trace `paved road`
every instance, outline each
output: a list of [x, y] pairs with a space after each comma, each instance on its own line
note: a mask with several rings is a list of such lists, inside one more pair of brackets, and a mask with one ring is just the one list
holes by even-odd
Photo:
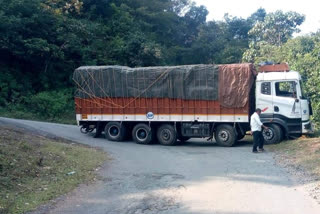
[[295, 182], [286, 171], [275, 164], [272, 153], [252, 154], [249, 142], [243, 142], [238, 146], [230, 148], [223, 148], [204, 141], [193, 140], [182, 146], [168, 147], [157, 145], [138, 145], [132, 142], [110, 142], [103, 138], [95, 139], [90, 136], [81, 134], [76, 126], [0, 118], [0, 124], [9, 124], [60, 136], [81, 143], [99, 147], [109, 153], [113, 160], [101, 171], [102, 179], [91, 185], [79, 188], [60, 201], [50, 210], [40, 211], [45, 213], [64, 214], [74, 213], [79, 214], [89, 213], [94, 214], [119, 214], [160, 213], [189, 214], [193, 213], [210, 214], [314, 214], [320, 214], [320, 207], [308, 194], [303, 187]]

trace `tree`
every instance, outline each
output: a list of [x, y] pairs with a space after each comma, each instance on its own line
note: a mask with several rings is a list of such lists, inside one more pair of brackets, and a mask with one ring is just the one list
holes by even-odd
[[250, 16], [248, 17], [248, 21], [251, 23], [252, 27], [258, 22], [263, 22], [267, 14], [265, 9], [264, 8], [260, 8]]
[[249, 34], [253, 39], [253, 41], [257, 42], [261, 41], [265, 41], [273, 45], [281, 46], [284, 43], [290, 38], [292, 37], [293, 33], [301, 31], [297, 27], [302, 24], [305, 19], [305, 16], [298, 13], [292, 11], [285, 13], [279, 10], [277, 11], [266, 15], [263, 21], [258, 21], [254, 26], [249, 32]]
[[[45, 103], [52, 96], [67, 96], [70, 103], [73, 91], [67, 88], [73, 88], [72, 77], [73, 70], [82, 65], [107, 65], [148, 66], [205, 63], [236, 63], [241, 61], [242, 56], [245, 61], [255, 62], [262, 60], [288, 61], [293, 64], [294, 68], [300, 69], [302, 76], [315, 81], [308, 81], [307, 86], [317, 100], [319, 73], [314, 71], [318, 69], [319, 35], [314, 35], [310, 38], [290, 39], [304, 19], [302, 15], [293, 12], [285, 13], [278, 11], [267, 15], [264, 9], [260, 8], [247, 19], [226, 15], [224, 21], [212, 21], [206, 22], [208, 11], [204, 6], [198, 6], [190, 0], [38, 0], [0, 0], [0, 106], [16, 106], [20, 104], [41, 109], [35, 102], [40, 99]], [[57, 117], [54, 113], [46, 117]], [[66, 89], [69, 93], [59, 93]], [[44, 104], [43, 110], [48, 107]]]
[[196, 39], [192, 45], [190, 50], [185, 55], [185, 60], [190, 63], [221, 63], [219, 56], [224, 48], [224, 44], [227, 42], [224, 36], [226, 33], [226, 31], [223, 24], [218, 22], [210, 21], [200, 27], [199, 32]]
[[185, 27], [184, 35], [185, 34], [184, 40], [184, 44], [187, 45], [191, 45], [196, 39], [199, 31], [199, 27], [206, 22], [206, 17], [208, 14], [208, 10], [203, 6], [196, 6], [193, 4], [190, 8], [188, 12], [184, 15], [183, 20]]
[[300, 73], [303, 80], [308, 97], [312, 98], [312, 102], [314, 113], [314, 118], [315, 122], [320, 123], [320, 59], [320, 34], [313, 34], [315, 35], [303, 36], [297, 37], [293, 39], [289, 39], [286, 43], [284, 43], [280, 46], [273, 45], [266, 42], [258, 42], [253, 49], [253, 46], [245, 52], [244, 57], [244, 61], [249, 61], [257, 64], [264, 61], [273, 61], [277, 63], [282, 62], [287, 62], [292, 70], [298, 71]]

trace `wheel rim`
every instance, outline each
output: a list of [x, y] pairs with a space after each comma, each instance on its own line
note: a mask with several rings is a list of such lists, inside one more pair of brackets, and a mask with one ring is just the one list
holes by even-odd
[[221, 131], [220, 131], [218, 135], [219, 139], [223, 141], [224, 142], [228, 141], [229, 137], [229, 133], [227, 131], [223, 130]]
[[148, 131], [147, 130], [143, 128], [139, 128], [136, 132], [136, 138], [141, 141], [143, 141], [147, 138], [148, 134]]
[[119, 136], [120, 132], [119, 128], [116, 126], [111, 126], [108, 131], [110, 136], [115, 137]]
[[166, 141], [169, 141], [171, 138], [171, 134], [169, 130], [165, 129], [163, 131], [162, 129], [161, 135], [162, 139]]
[[81, 127], [80, 130], [81, 133], [87, 134], [88, 132], [86, 127]]
[[268, 130], [264, 130], [263, 133], [263, 135], [264, 139], [269, 140], [270, 140], [274, 137], [274, 133], [272, 129], [270, 127]]

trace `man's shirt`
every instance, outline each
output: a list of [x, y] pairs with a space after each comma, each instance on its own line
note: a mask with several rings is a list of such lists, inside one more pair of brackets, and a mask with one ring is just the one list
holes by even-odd
[[256, 131], [260, 131], [262, 130], [261, 126], [263, 125], [258, 114], [255, 112], [256, 113], [252, 114], [250, 124], [251, 130], [252, 132]]

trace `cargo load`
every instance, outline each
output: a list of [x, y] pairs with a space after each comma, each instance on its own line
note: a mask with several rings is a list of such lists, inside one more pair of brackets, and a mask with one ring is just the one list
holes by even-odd
[[[94, 103], [99, 103], [105, 100], [110, 108], [125, 108], [129, 106], [131, 102], [141, 99], [164, 98], [184, 100], [205, 101], [219, 101], [220, 105], [224, 107], [235, 108], [244, 107], [247, 103], [249, 99], [249, 92], [254, 81], [255, 70], [251, 64], [212, 65], [196, 65], [174, 66], [157, 67], [133, 68], [122, 66], [87, 66], [81, 67], [75, 70], [73, 78], [78, 88], [75, 95], [76, 98], [90, 100]], [[123, 104], [119, 104], [114, 102], [113, 98], [123, 98]]]

